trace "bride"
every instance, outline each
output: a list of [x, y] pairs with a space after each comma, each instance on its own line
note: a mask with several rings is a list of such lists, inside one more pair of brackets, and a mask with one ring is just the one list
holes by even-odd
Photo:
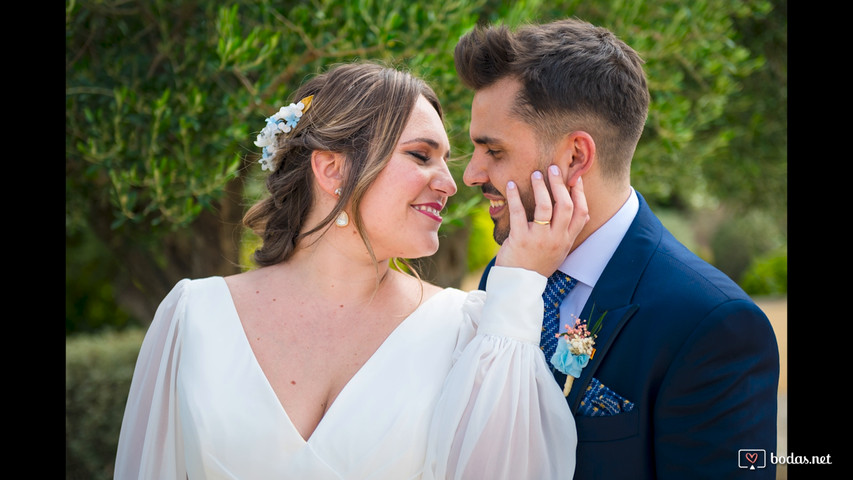
[[307, 81], [295, 94], [294, 102], [270, 117], [255, 143], [263, 149], [262, 167], [269, 171], [267, 196], [248, 211], [243, 221], [264, 240], [254, 257], [258, 268], [232, 276], [180, 280], [163, 300], [142, 343], [128, 398], [116, 457], [115, 479], [443, 479], [447, 478], [540, 479], [571, 478], [575, 465], [576, 432], [572, 415], [539, 347], [543, 304], [541, 296], [547, 277], [563, 260], [587, 217], [581, 184], [569, 190], [559, 175], [531, 176], [536, 201], [535, 219], [550, 219], [550, 225], [529, 222], [515, 187], [507, 188], [512, 230], [500, 249], [485, 292], [439, 288], [396, 266], [396, 259], [429, 256], [438, 250], [441, 212], [457, 188], [447, 166], [450, 149], [439, 102], [431, 87], [412, 75], [370, 63], [354, 63], [336, 67]]

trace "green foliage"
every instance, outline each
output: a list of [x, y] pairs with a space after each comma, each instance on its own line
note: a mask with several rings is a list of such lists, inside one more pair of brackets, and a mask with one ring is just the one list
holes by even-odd
[[133, 325], [139, 326], [129, 314], [121, 309], [115, 299], [115, 288], [111, 282], [104, 282], [103, 278], [113, 278], [119, 267], [101, 254], [104, 247], [89, 231], [84, 230], [66, 236], [66, 248], [72, 249], [76, 254], [66, 257], [65, 283], [66, 291], [65, 299], [66, 325], [66, 335], [82, 332], [93, 332], [105, 327], [122, 328]]
[[493, 235], [494, 227], [494, 223], [488, 213], [488, 205], [484, 204], [472, 210], [469, 217], [471, 222], [471, 228], [469, 238], [467, 261], [467, 272], [474, 272], [485, 267], [487, 264], [497, 253], [499, 246], [495, 241]]
[[86, 202], [109, 203], [112, 208], [111, 225], [116, 230], [126, 222], [143, 225], [146, 230], [185, 228], [211, 200], [221, 196], [224, 183], [235, 176], [240, 163], [236, 153], [236, 144], [247, 132], [238, 128], [230, 121], [227, 102], [213, 100], [222, 92], [221, 86], [235, 81], [210, 66], [209, 58], [213, 53], [207, 40], [214, 32], [208, 22], [195, 22], [186, 2], [162, 2], [75, 2], [66, 12], [66, 175], [69, 193], [86, 192], [85, 196], [74, 195], [66, 208], [66, 217], [76, 218], [70, 226], [78, 227], [80, 211], [87, 212]]
[[121, 422], [136, 360], [143, 337], [143, 331], [135, 328], [121, 333], [107, 332], [94, 335], [78, 335], [66, 339], [65, 416], [66, 454], [66, 479], [106, 480], [112, 478], [113, 468]]
[[754, 210], [744, 215], [732, 215], [718, 227], [711, 240], [710, 244], [713, 253], [714, 265], [740, 284], [742, 276], [753, 260], [786, 245], [785, 236], [779, 229], [772, 216], [764, 212]]
[[[254, 136], [268, 114], [287, 102], [300, 81], [337, 63], [360, 59], [379, 60], [414, 72], [433, 84], [443, 102], [454, 158], [451, 169], [461, 188], [449, 203], [445, 234], [473, 224], [481, 207], [477, 189], [462, 187], [462, 172], [471, 149], [468, 132], [471, 95], [456, 79], [452, 56], [457, 39], [479, 22], [517, 24], [575, 16], [612, 29], [645, 58], [652, 96], [650, 117], [635, 156], [633, 183], [652, 204], [687, 209], [723, 200], [729, 207], [756, 206], [776, 212], [777, 227], [786, 230], [786, 3], [780, 0], [675, 0], [527, 1], [461, 0], [414, 2], [403, 0], [305, 0], [286, 2], [237, 0], [225, 4], [208, 0], [70, 0], [66, 2], [66, 228], [68, 239], [99, 237], [103, 257], [118, 256], [111, 261], [142, 288], [156, 275], [138, 276], [139, 265], [126, 265], [127, 244], [155, 267], [188, 270], [187, 266], [210, 263], [209, 259], [189, 257], [163, 240], [168, 235], [180, 235], [179, 245], [212, 235], [197, 225], [201, 211], [217, 212], [226, 193], [239, 197], [260, 179]], [[90, 299], [127, 296], [98, 285], [114, 283], [115, 275], [92, 268]], [[81, 243], [67, 240], [66, 256], [77, 257]], [[239, 232], [218, 241], [225, 246], [244, 238]], [[234, 226], [240, 221], [230, 217], [222, 222]], [[67, 305], [80, 304], [78, 298], [67, 298]], [[472, 246], [473, 255], [486, 251]], [[80, 296], [78, 288], [66, 293]]]
[[749, 267], [744, 273], [740, 283], [743, 289], [749, 294], [753, 296], [787, 295], [787, 280], [788, 276], [787, 267], [788, 263], [787, 258], [787, 248], [780, 249], [755, 258]]
[[739, 93], [733, 96], [718, 124], [732, 131], [727, 156], [704, 164], [703, 172], [714, 195], [726, 199], [728, 205], [741, 211], [757, 206], [772, 214], [780, 228], [787, 230], [787, 4], [784, 0], [773, 0], [773, 10], [762, 14], [737, 18], [735, 22], [745, 44], [753, 52], [766, 60], [761, 67], [739, 84]]
[[[291, 100], [289, 96], [304, 79], [338, 63], [361, 59], [379, 61], [415, 72], [433, 84], [443, 101], [454, 152], [464, 151], [459, 145], [467, 144], [467, 123], [469, 94], [455, 79], [452, 54], [457, 38], [476, 23], [483, 0], [458, 0], [411, 3], [403, 0], [319, 1], [240, 1], [224, 3], [210, 1], [80, 0], [66, 2], [66, 257], [77, 257], [82, 246], [70, 238], [100, 238], [100, 255], [120, 268], [116, 275], [102, 274], [94, 283], [115, 285], [115, 297], [126, 301], [128, 290], [136, 289], [134, 303], [142, 317], [166, 285], [179, 275], [194, 275], [193, 268], [214, 263], [210, 258], [194, 258], [203, 249], [188, 247], [203, 239], [224, 249], [219, 257], [239, 262], [230, 246], [239, 241], [239, 215], [220, 218], [219, 225], [234, 225], [236, 233], [214, 232], [231, 238], [211, 239], [211, 222], [199, 225], [201, 212], [226, 215], [219, 201], [234, 203], [261, 178], [253, 136], [268, 115]], [[463, 227], [474, 191], [466, 189], [449, 204], [447, 229]], [[109, 323], [109, 316], [99, 319], [66, 318], [71, 325]], [[85, 300], [68, 296], [67, 304], [78, 304]], [[454, 171], [459, 175], [465, 164], [457, 164]], [[131, 256], [148, 265], [129, 262]], [[87, 295], [73, 288], [70, 295]]]
[[[453, 79], [452, 48], [459, 35], [474, 25], [479, 2], [462, 0], [428, 4], [388, 0], [300, 2], [287, 6], [273, 1], [214, 2], [166, 1], [80, 1], [69, 3], [66, 13], [66, 141], [68, 189], [67, 224], [77, 226], [87, 203], [109, 204], [112, 228], [117, 229], [127, 222], [143, 225], [148, 232], [186, 227], [214, 200], [222, 196], [225, 184], [239, 175], [242, 158], [255, 152], [250, 132], [260, 128], [265, 117], [281, 105], [304, 78], [335, 63], [367, 58], [386, 61], [416, 72], [442, 88], [442, 97], [449, 105], [464, 93]], [[464, 111], [450, 109], [449, 116], [455, 124]]]
[[743, 79], [761, 70], [765, 57], [742, 46], [736, 26], [766, 18], [773, 5], [767, 1], [720, 0], [633, 2], [614, 0], [598, 2], [489, 2], [485, 1], [409, 2], [398, 0], [363, 0], [355, 2], [326, 1], [298, 2], [285, 8], [275, 1], [234, 2], [222, 7], [213, 2], [81, 1], [68, 3], [66, 17], [66, 76], [67, 164], [74, 179], [99, 186], [92, 194], [111, 205], [114, 227], [129, 221], [173, 227], [185, 227], [211, 199], [221, 196], [224, 183], [238, 175], [241, 157], [253, 152], [250, 131], [306, 77], [334, 63], [361, 58], [381, 59], [412, 70], [435, 84], [444, 101], [456, 152], [468, 152], [467, 119], [470, 94], [457, 85], [451, 55], [457, 38], [479, 20], [514, 25], [528, 21], [577, 16], [613, 29], [645, 57], [653, 97], [647, 131], [637, 153], [635, 183], [654, 202], [686, 201], [699, 202], [710, 193], [701, 168], [716, 161], [733, 139], [742, 135], [720, 120], [733, 104], [743, 111]]

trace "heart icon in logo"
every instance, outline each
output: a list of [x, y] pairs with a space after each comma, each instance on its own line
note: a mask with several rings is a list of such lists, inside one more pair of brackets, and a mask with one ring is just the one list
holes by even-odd
[[747, 453], [746, 452], [745, 457], [749, 462], [754, 464], [758, 458], [758, 456], [757, 452], [753, 452], [751, 453]]

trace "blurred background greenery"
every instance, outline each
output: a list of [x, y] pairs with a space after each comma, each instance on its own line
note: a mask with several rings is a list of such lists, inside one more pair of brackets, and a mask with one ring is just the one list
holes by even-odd
[[[140, 336], [163, 296], [181, 278], [231, 274], [250, 267], [249, 255], [257, 240], [239, 224], [245, 208], [263, 194], [254, 137], [268, 115], [290, 101], [297, 84], [335, 63], [361, 59], [380, 60], [420, 75], [435, 87], [445, 107], [446, 123], [455, 155], [452, 170], [461, 189], [451, 200], [439, 253], [416, 263], [424, 276], [443, 286], [458, 286], [477, 273], [496, 252], [491, 221], [477, 189], [464, 187], [460, 177], [472, 148], [467, 133], [471, 94], [457, 82], [451, 54], [458, 37], [479, 23], [519, 24], [574, 16], [608, 28], [635, 48], [645, 60], [652, 98], [649, 120], [634, 159], [632, 181], [679, 240], [732, 277], [752, 295], [784, 295], [787, 291], [787, 3], [782, 0], [588, 0], [584, 1], [396, 0], [231, 1], [187, 0], [66, 0], [66, 338], [80, 347], [67, 348], [66, 449], [75, 462], [67, 478], [109, 478], [117, 431], [115, 409], [122, 408]], [[100, 404], [106, 423], [82, 425], [81, 415], [67, 415], [85, 402]], [[118, 369], [96, 345], [112, 345], [125, 366]], [[102, 438], [100, 445], [67, 433], [83, 429]], [[106, 403], [93, 393], [105, 389], [120, 397]]]

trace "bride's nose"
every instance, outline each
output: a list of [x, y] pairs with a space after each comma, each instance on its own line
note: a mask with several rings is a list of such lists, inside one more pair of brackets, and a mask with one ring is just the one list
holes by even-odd
[[439, 172], [434, 176], [429, 186], [434, 190], [440, 192], [448, 197], [454, 195], [457, 191], [457, 186], [455, 181], [452, 176], [446, 163], [442, 161], [442, 165]]

